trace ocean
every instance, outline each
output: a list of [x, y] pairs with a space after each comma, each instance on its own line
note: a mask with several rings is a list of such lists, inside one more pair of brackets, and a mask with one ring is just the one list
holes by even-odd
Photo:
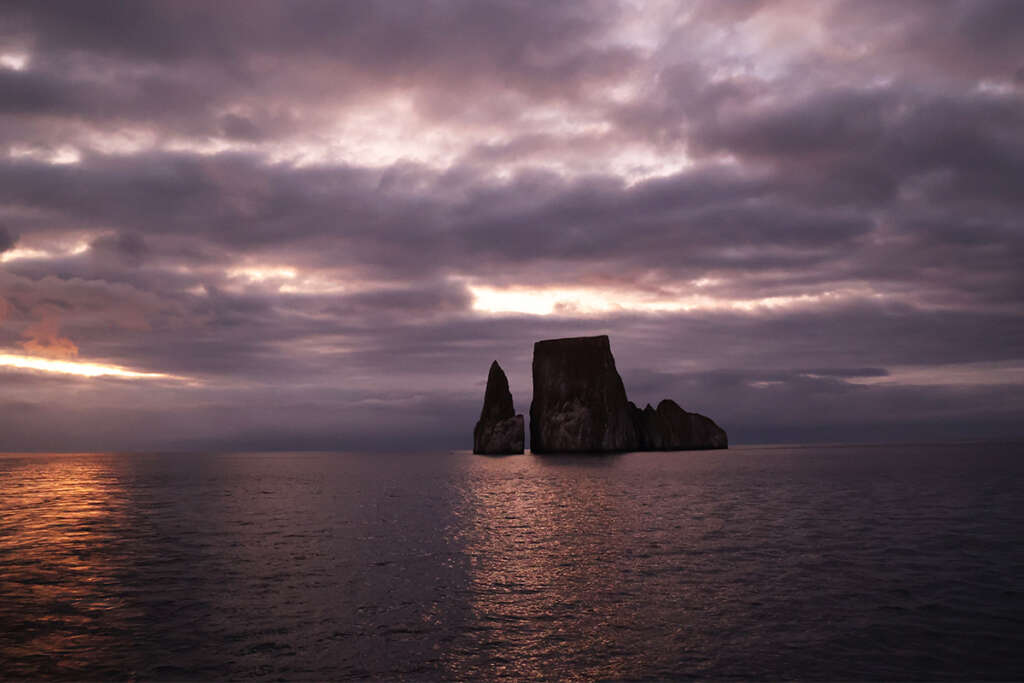
[[1024, 446], [1019, 444], [921, 445], [740, 447], [719, 451], [580, 456], [476, 456], [466, 453], [11, 454], [0, 456], [0, 678], [109, 679], [550, 679], [1024, 679]]

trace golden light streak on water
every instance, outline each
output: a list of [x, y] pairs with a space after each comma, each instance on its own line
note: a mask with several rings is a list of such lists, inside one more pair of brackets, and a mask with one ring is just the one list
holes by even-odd
[[[2, 469], [0, 479], [4, 486], [4, 518], [0, 523], [0, 557], [7, 558], [0, 587], [6, 605], [18, 617], [11, 630], [17, 631], [17, 640], [0, 649], [0, 660], [24, 655], [31, 658], [56, 656], [62, 668], [103, 668], [111, 650], [124, 645], [116, 636], [116, 627], [129, 628], [128, 619], [141, 617], [141, 612], [131, 601], [122, 579], [129, 571], [127, 555], [108, 552], [118, 544], [117, 530], [130, 524], [131, 500], [106, 456], [94, 456], [42, 454], [31, 469]], [[11, 472], [26, 477], [12, 487]], [[38, 606], [45, 606], [46, 612], [39, 613]]]

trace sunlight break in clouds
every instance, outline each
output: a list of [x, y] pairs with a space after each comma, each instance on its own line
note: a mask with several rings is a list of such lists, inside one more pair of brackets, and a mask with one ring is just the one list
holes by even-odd
[[922, 367], [908, 366], [900, 366], [889, 368], [889, 372], [883, 376], [856, 377], [847, 379], [850, 383], [866, 385], [958, 386], [991, 386], [1024, 384], [1024, 366], [1018, 361], [1007, 362], [985, 362], [935, 365]]
[[29, 56], [24, 53], [19, 53], [8, 52], [0, 54], [0, 68], [9, 69], [15, 71], [22, 71], [27, 67], [29, 60]]
[[90, 246], [88, 242], [80, 241], [67, 248], [51, 250], [28, 247], [16, 247], [0, 255], [0, 262], [7, 262], [21, 259], [32, 260], [52, 259], [70, 256], [77, 256], [89, 250]]
[[183, 380], [183, 377], [162, 373], [137, 372], [117, 365], [75, 361], [69, 360], [53, 360], [31, 356], [8, 354], [0, 354], [0, 367], [7, 367], [39, 371], [48, 373], [67, 374], [85, 377], [100, 377], [105, 376], [129, 379], [160, 379]]
[[[339, 293], [350, 289], [346, 285], [319, 274], [305, 272], [292, 266], [279, 266], [247, 265], [228, 269], [226, 273], [227, 279], [249, 286], [262, 286], [283, 294], [318, 294]], [[231, 291], [241, 291], [245, 288], [230, 287]], [[193, 288], [194, 292], [199, 293]]]
[[53, 149], [16, 145], [9, 148], [9, 157], [16, 159], [28, 159], [54, 165], [63, 165], [76, 164], [81, 161], [81, 154], [78, 149], [69, 145], [63, 145]]
[[[542, 316], [557, 314], [562, 315], [595, 315], [619, 312], [657, 313], [661, 312], [734, 311], [750, 312], [864, 298], [880, 298], [880, 294], [864, 290], [832, 290], [814, 294], [766, 297], [753, 299], [731, 299], [689, 294], [667, 297], [648, 296], [617, 290], [594, 288], [526, 288], [514, 287], [502, 289], [483, 286], [467, 285], [473, 299], [473, 310], [486, 313], [518, 313]], [[698, 281], [698, 286], [707, 281]]]
[[297, 272], [295, 268], [284, 266], [248, 266], [229, 269], [227, 272], [227, 277], [233, 279], [238, 278], [242, 278], [251, 282], [261, 282], [279, 280], [291, 280], [296, 278]]

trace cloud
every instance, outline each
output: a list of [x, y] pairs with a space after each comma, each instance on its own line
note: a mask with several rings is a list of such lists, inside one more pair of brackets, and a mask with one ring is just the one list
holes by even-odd
[[24, 329], [23, 336], [27, 338], [21, 344], [26, 351], [35, 355], [64, 360], [72, 359], [78, 355], [78, 347], [69, 339], [59, 334], [60, 324], [60, 312], [58, 308], [52, 305], [45, 305], [34, 308], [32, 314], [38, 319]]
[[17, 241], [16, 237], [11, 235], [8, 229], [4, 225], [0, 224], [0, 253], [2, 253], [12, 249]]
[[[348, 6], [310, 0], [286, 5], [268, 2], [7, 5], [0, 9], [0, 52], [20, 55], [0, 72], [0, 298], [5, 304], [0, 349], [78, 355], [79, 359], [196, 379], [137, 388], [116, 381], [42, 378], [4, 370], [0, 435], [25, 448], [290, 447], [416, 448], [465, 445], [491, 359], [507, 368], [519, 409], [529, 404], [531, 343], [539, 338], [608, 333], [631, 395], [646, 403], [670, 396], [723, 422], [735, 441], [898, 437], [905, 434], [1006, 435], [1023, 404], [1018, 384], [990, 382], [1024, 364], [1022, 198], [1024, 143], [1020, 2], [695, 3], [686, 10], [657, 3], [374, 2]], [[478, 292], [564, 294], [540, 316], [476, 305]]]

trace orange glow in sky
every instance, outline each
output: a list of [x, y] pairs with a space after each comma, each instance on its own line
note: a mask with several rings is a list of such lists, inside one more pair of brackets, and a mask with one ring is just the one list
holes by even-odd
[[52, 373], [76, 375], [86, 377], [97, 377], [106, 376], [130, 379], [184, 379], [181, 377], [163, 373], [140, 372], [116, 365], [67, 360], [54, 360], [31, 356], [11, 354], [0, 354], [0, 367], [11, 367]]

